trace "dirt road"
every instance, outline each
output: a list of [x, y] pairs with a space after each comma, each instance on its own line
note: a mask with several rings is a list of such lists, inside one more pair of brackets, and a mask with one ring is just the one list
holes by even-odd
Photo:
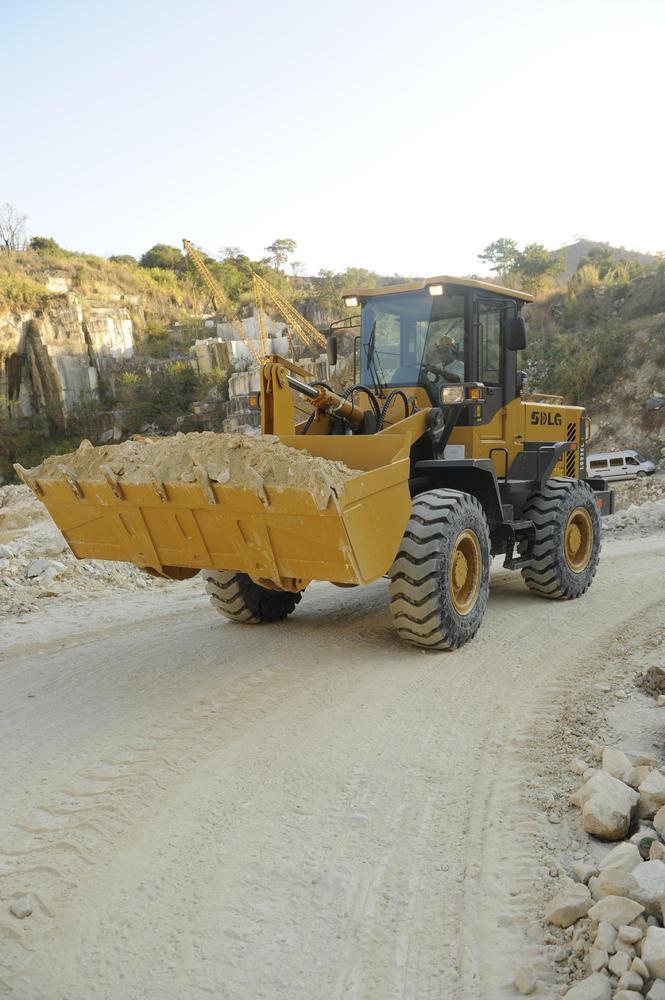
[[[385, 580], [359, 591], [313, 584], [290, 621], [275, 627], [244, 627], [226, 622], [211, 610], [198, 580], [149, 591], [46, 602], [40, 616], [20, 615], [3, 620], [0, 717], [0, 995], [38, 1000], [182, 1000], [453, 998], [515, 998], [512, 979], [519, 965], [533, 964], [540, 978], [539, 996], [559, 996], [541, 928], [544, 875], [561, 839], [570, 835], [552, 788], [552, 772], [564, 761], [560, 735], [571, 702], [590, 706], [599, 681], [619, 685], [629, 667], [620, 650], [664, 627], [665, 532], [647, 538], [606, 542], [597, 579], [586, 597], [566, 604], [538, 599], [496, 562], [486, 618], [475, 641], [455, 653], [429, 654], [400, 644], [389, 623]], [[10, 903], [26, 897], [33, 913], [21, 920], [9, 912]]]

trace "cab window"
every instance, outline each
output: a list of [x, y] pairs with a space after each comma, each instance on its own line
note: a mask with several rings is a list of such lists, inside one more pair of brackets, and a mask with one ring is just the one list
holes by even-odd
[[363, 307], [362, 324], [361, 381], [387, 385], [424, 385], [429, 391], [432, 379], [464, 382], [465, 366], [465, 295], [447, 293], [439, 296], [432, 296], [418, 291], [378, 296]]
[[423, 368], [421, 383], [427, 384], [427, 379], [433, 377], [443, 382], [465, 382], [465, 296], [458, 294], [449, 294], [437, 301], [429, 322], [422, 360]]
[[498, 386], [502, 384], [501, 360], [502, 356], [501, 345], [506, 308], [505, 304], [490, 300], [480, 300], [478, 304], [477, 318], [478, 326], [478, 360], [479, 380], [485, 384]]

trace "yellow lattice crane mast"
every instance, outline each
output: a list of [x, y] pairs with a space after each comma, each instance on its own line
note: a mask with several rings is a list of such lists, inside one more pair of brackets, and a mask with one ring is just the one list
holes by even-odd
[[183, 239], [183, 247], [203, 281], [211, 296], [214, 308], [219, 312], [226, 314], [240, 338], [247, 346], [258, 365], [267, 354], [267, 336], [264, 344], [262, 336], [262, 353], [257, 345], [247, 334], [238, 318], [232, 314], [232, 309], [225, 295], [213, 278], [206, 265], [201, 254], [187, 239]]
[[257, 275], [253, 273], [252, 285], [254, 308], [254, 316], [258, 329], [260, 342], [264, 357], [267, 357], [270, 353], [269, 343], [262, 292], [257, 280]]
[[[253, 271], [253, 286], [256, 305], [258, 292], [259, 297], [264, 293], [270, 298], [285, 321], [309, 348], [313, 348], [315, 343], [325, 351], [327, 346], [326, 338], [296, 310], [294, 306], [272, 286]], [[262, 313], [262, 309], [257, 310]]]

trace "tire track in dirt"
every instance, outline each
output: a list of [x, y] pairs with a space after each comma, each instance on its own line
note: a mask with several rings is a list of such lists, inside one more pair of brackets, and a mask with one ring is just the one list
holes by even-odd
[[[0, 976], [25, 996], [87, 1000], [88, 995], [162, 998], [218, 996], [223, 985], [229, 1000], [291, 996], [421, 1000], [494, 998], [515, 970], [514, 955], [538, 947], [525, 936], [525, 921], [538, 918], [538, 862], [531, 857], [548, 819], [524, 794], [537, 762], [533, 741], [560, 723], [556, 713], [583, 671], [590, 675], [592, 656], [636, 609], [649, 613], [644, 593], [658, 594], [660, 558], [624, 556], [602, 560], [597, 582], [583, 601], [567, 603], [534, 599], [514, 574], [495, 572], [486, 619], [474, 642], [453, 654], [429, 653], [399, 644], [389, 623], [384, 580], [356, 594], [317, 586], [279, 632], [224, 624], [203, 633], [198, 620], [182, 632], [173, 669], [187, 674], [181, 687], [155, 669], [156, 684], [166, 678], [170, 708], [143, 729], [134, 719], [115, 740], [116, 716], [108, 714], [105, 737], [74, 775], [36, 793], [36, 809], [17, 808], [0, 842], [10, 853], [0, 855], [0, 874], [34, 871], [36, 932], [15, 919], [0, 936], [0, 949], [14, 948], [15, 963], [0, 967]], [[124, 704], [142, 695], [143, 681], [129, 665], [122, 676]], [[169, 626], [146, 619], [145, 643]], [[197, 640], [197, 665], [185, 662]], [[82, 967], [97, 977], [82, 983]]]
[[41, 937], [50, 930], [56, 915], [69, 903], [98, 860], [109, 852], [138, 823], [152, 812], [157, 801], [206, 756], [233, 741], [234, 733], [258, 722], [275, 703], [275, 668], [266, 667], [220, 691], [219, 700], [207, 699], [160, 723], [153, 725], [146, 734], [120, 747], [118, 758], [104, 757], [81, 771], [74, 782], [60, 787], [0, 833], [0, 897], [9, 905], [26, 896], [34, 909], [29, 921], [19, 921], [12, 917], [0, 921], [0, 979], [27, 967]]

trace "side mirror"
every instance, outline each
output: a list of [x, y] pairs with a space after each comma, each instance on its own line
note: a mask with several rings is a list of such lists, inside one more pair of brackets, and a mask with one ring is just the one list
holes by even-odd
[[526, 327], [525, 322], [522, 316], [514, 316], [508, 318], [507, 323], [505, 345], [508, 350], [514, 351], [523, 350], [526, 346]]
[[338, 344], [336, 335], [331, 334], [327, 336], [327, 350], [328, 362], [331, 367], [335, 366], [337, 363], [337, 354]]

